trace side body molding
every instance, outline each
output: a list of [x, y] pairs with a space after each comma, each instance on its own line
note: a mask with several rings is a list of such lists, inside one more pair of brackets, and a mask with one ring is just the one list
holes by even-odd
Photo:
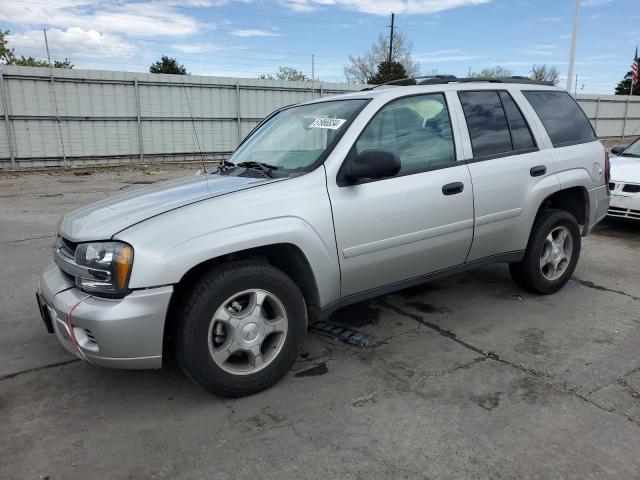
[[205, 261], [243, 250], [276, 244], [291, 244], [299, 248], [306, 258], [315, 277], [321, 306], [336, 300], [340, 294], [340, 275], [330, 206], [323, 166], [309, 174], [211, 199], [168, 212], [133, 226], [117, 234], [114, 238], [129, 242], [134, 248], [134, 264], [130, 282], [131, 288], [144, 288], [177, 283], [189, 270]]

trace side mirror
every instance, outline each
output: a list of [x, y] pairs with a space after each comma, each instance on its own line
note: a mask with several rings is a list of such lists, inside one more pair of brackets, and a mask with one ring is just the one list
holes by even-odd
[[623, 153], [625, 149], [625, 147], [621, 146], [615, 146], [611, 148], [611, 153], [615, 155], [619, 155]]
[[355, 181], [363, 179], [377, 179], [395, 176], [399, 171], [401, 166], [399, 157], [394, 153], [386, 150], [371, 149], [362, 151], [358, 155], [348, 166], [344, 174], [347, 179], [351, 181]]

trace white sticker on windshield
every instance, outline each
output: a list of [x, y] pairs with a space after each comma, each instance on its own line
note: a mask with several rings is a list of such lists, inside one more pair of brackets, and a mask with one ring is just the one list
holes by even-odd
[[334, 118], [316, 118], [309, 126], [308, 128], [319, 128], [335, 130], [339, 129], [346, 121], [346, 119]]

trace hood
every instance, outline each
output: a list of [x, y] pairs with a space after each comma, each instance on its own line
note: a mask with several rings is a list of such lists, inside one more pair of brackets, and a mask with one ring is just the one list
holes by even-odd
[[632, 157], [613, 157], [610, 159], [611, 171], [611, 180], [615, 182], [620, 182], [640, 184], [640, 158]]
[[215, 174], [204, 174], [164, 182], [128, 191], [85, 206], [68, 213], [62, 218], [58, 230], [66, 238], [74, 242], [98, 240], [106, 240], [125, 228], [162, 213], [203, 200], [257, 185], [277, 181], [272, 179], [223, 176]]

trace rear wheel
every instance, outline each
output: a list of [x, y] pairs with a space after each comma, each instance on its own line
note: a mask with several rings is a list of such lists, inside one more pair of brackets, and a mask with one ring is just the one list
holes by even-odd
[[537, 219], [532, 230], [524, 259], [520, 262], [510, 264], [510, 272], [515, 282], [521, 287], [534, 293], [545, 294], [553, 293], [561, 289], [567, 283], [574, 271], [580, 254], [581, 246], [581, 237], [579, 227], [574, 217], [566, 211], [552, 209], [546, 211]]
[[278, 269], [268, 264], [245, 262], [217, 267], [197, 283], [184, 303], [182, 320], [176, 331], [176, 356], [181, 367], [192, 380], [210, 392], [230, 397], [234, 397], [252, 394], [271, 386], [283, 377], [290, 369], [295, 361], [306, 331], [306, 306], [301, 292], [289, 277]]

